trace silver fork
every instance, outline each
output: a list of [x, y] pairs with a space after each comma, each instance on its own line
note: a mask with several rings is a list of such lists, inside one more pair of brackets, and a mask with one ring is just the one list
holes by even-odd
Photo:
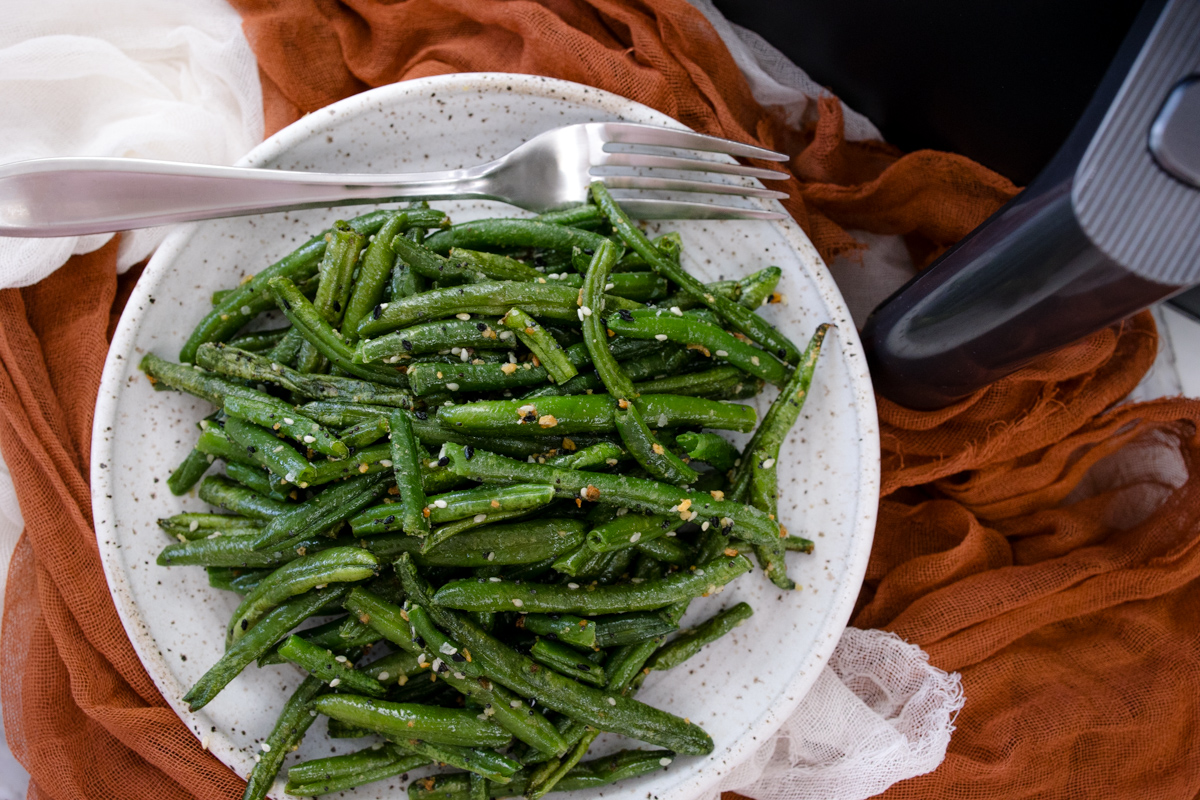
[[[781, 199], [787, 194], [741, 183], [724, 183], [709, 178], [717, 175], [768, 180], [787, 178], [786, 173], [676, 153], [631, 151], [627, 146], [686, 150], [785, 162], [786, 156], [761, 148], [705, 135], [642, 124], [606, 122], [571, 125], [542, 133], [497, 160], [466, 169], [408, 174], [334, 174], [217, 166], [122, 158], [57, 158], [26, 161], [0, 166], [0, 236], [41, 237], [93, 234], [213, 218], [384, 200], [472, 198], [500, 200], [539, 214], [584, 202], [589, 182], [600, 179], [612, 190], [635, 190], [641, 194], [620, 198], [623, 207], [637, 219], [778, 219], [784, 215], [758, 208], [731, 206], [658, 196], [654, 193], [703, 193]], [[696, 179], [638, 174], [600, 174], [609, 167], [696, 172]]]

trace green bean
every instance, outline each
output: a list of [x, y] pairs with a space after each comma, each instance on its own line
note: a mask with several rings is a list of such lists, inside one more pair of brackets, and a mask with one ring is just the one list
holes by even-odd
[[647, 541], [671, 533], [683, 523], [678, 514], [662, 515], [626, 514], [608, 522], [596, 526], [587, 535], [586, 541], [589, 548], [598, 553], [633, 547], [641, 541]]
[[706, 645], [718, 639], [742, 624], [754, 614], [753, 610], [747, 603], [741, 602], [719, 613], [695, 628], [685, 632], [657, 651], [648, 664], [651, 670], [667, 670], [679, 665], [697, 653]]
[[591, 579], [597, 576], [611, 564], [615, 557], [615, 552], [598, 553], [581, 544], [576, 550], [566, 553], [553, 562], [552, 569], [557, 572], [584, 581]]
[[770, 541], [779, 537], [779, 525], [760, 511], [736, 502], [715, 500], [708, 493], [691, 493], [667, 484], [638, 478], [591, 472], [580, 472], [543, 465], [516, 461], [477, 449], [469, 460], [460, 446], [446, 444], [446, 457], [450, 459], [450, 469], [463, 477], [490, 483], [540, 483], [554, 486], [558, 497], [574, 497], [586, 494], [590, 500], [631, 507], [658, 514], [687, 513], [690, 518], [716, 518], [722, 528], [731, 528], [737, 537], [753, 542]]
[[253, 519], [241, 516], [203, 512], [184, 512], [170, 517], [157, 519], [157, 524], [170, 536], [182, 536], [186, 539], [203, 538], [218, 530], [243, 529], [260, 527], [264, 524], [261, 519]]
[[590, 662], [575, 650], [565, 645], [544, 639], [537, 639], [530, 651], [530, 656], [533, 660], [566, 676], [597, 686], [603, 686], [607, 680], [603, 668]]
[[572, 615], [560, 614], [527, 614], [519, 617], [517, 625], [535, 634], [566, 643], [581, 648], [590, 649], [597, 645], [597, 627], [595, 622]]
[[393, 242], [393, 246], [401, 260], [416, 274], [428, 279], [436, 281], [441, 285], [483, 282], [489, 280], [489, 276], [478, 270], [464, 260], [451, 260], [421, 244], [415, 243], [402, 237], [398, 237]]
[[348, 446], [356, 451], [378, 442], [389, 434], [391, 428], [387, 417], [380, 416], [351, 425], [338, 433], [338, 438]]
[[329, 401], [313, 401], [298, 407], [299, 411], [325, 425], [333, 427], [343, 427], [382, 420], [386, 421], [394, 409], [388, 407], [354, 403], [343, 400], [331, 400]]
[[630, 378], [622, 369], [609, 349], [607, 326], [604, 318], [607, 308], [604, 292], [614, 265], [619, 255], [617, 246], [606, 240], [597, 248], [587, 271], [587, 278], [581, 291], [580, 318], [583, 324], [584, 342], [596, 371], [607, 391], [615, 398], [632, 399], [637, 396]]
[[[768, 455], [766, 450], [760, 449], [746, 454], [753, 461], [749, 495], [750, 504], [774, 518], [778, 517], [776, 459]], [[755, 555], [764, 572], [777, 587], [787, 591], [795, 589], [797, 584], [787, 575], [786, 550], [781, 540], [754, 546]]]
[[[760, 449], [776, 453], [773, 457], [778, 458], [778, 450], [798, 417], [807, 395], [824, 338], [831, 325], [823, 324], [818, 327], [807, 345], [804, 355], [788, 382], [765, 414], [761, 424], [743, 449], [744, 453], [752, 453]], [[737, 467], [731, 480], [732, 488], [730, 494], [732, 500], [743, 501], [748, 495], [752, 473], [750, 460], [745, 460]]]
[[[430, 524], [438, 524], [498, 511], [529, 510], [547, 504], [553, 497], [553, 490], [544, 486], [517, 486], [498, 488], [494, 487], [462, 490], [447, 493], [427, 498], [426, 510]], [[385, 503], [365, 510], [348, 522], [357, 537], [402, 530], [401, 520], [396, 516], [396, 503]]]
[[557, 383], [563, 383], [578, 374], [578, 370], [565, 354], [563, 349], [553, 337], [528, 314], [519, 308], [512, 308], [499, 320], [499, 324], [514, 332], [519, 340], [538, 358], [552, 380]]
[[211, 463], [205, 453], [193, 448], [168, 478], [166, 482], [169, 489], [174, 495], [179, 496], [184, 494], [192, 488], [203, 476], [208, 469]]
[[345, 586], [339, 586], [310, 592], [290, 599], [270, 611], [250, 631], [231, 646], [214, 666], [210, 668], [184, 696], [183, 700], [194, 713], [210, 701], [235, 677], [248, 665], [265, 652], [297, 625], [331, 601], [344, 597], [349, 592]]
[[700, 476], [677, 456], [661, 444], [647, 426], [635, 404], [626, 402], [626, 408], [620, 408], [620, 402], [614, 416], [614, 423], [626, 448], [638, 463], [655, 479], [678, 485], [688, 485]]
[[656, 612], [630, 612], [628, 613], [597, 617], [593, 621], [596, 627], [596, 645], [602, 648], [606, 648], [636, 644], [652, 639], [661, 637], [678, 629], [678, 625]]
[[675, 573], [656, 581], [595, 587], [585, 590], [559, 585], [538, 585], [503, 581], [479, 583], [473, 579], [451, 581], [439, 589], [431, 600], [436, 604], [461, 610], [480, 611], [524, 610], [530, 612], [592, 614], [620, 613], [626, 611], [653, 610], [681, 600], [712, 593], [752, 567], [742, 555], [731, 558], [722, 558], [691, 571]]
[[[252, 279], [231, 292], [201, 320], [181, 350], [180, 361], [193, 362], [198, 347], [205, 342], [228, 340], [248, 320], [241, 311], [249, 301], [265, 292], [271, 279], [282, 275], [299, 281], [314, 275], [327, 247], [325, 236], [330, 230], [320, 233], [289, 255], [260, 272]], [[360, 234], [371, 235], [380, 229], [390, 214], [385, 211], [375, 211], [349, 221], [350, 226]]]
[[450, 350], [453, 354], [453, 348], [496, 349], [512, 347], [511, 336], [500, 338], [496, 318], [478, 317], [469, 320], [447, 319], [421, 323], [374, 338], [360, 341], [355, 352], [355, 359], [364, 363], [397, 359]]
[[346, 304], [341, 327], [342, 335], [352, 341], [358, 322], [380, 302], [392, 270], [396, 255], [390, 243], [406, 225], [407, 220], [405, 212], [394, 212], [377, 233], [373, 236], [363, 256], [359, 271]]
[[691, 459], [707, 463], [717, 470], [725, 472], [733, 468], [736, 461], [742, 456], [738, 449], [721, 436], [711, 433], [705, 433], [686, 432], [678, 435], [676, 441], [688, 454]]
[[276, 437], [270, 430], [244, 421], [235, 417], [229, 417], [223, 429], [231, 441], [243, 447], [254, 461], [289, 483], [306, 483], [313, 475], [313, 467], [306, 458], [285, 442]]
[[389, 421], [391, 454], [394, 477], [400, 494], [396, 510], [400, 518], [402, 530], [411, 535], [426, 536], [430, 531], [430, 521], [424, 512], [427, 504], [422, 482], [422, 464], [424, 451], [415, 440], [409, 415], [399, 410], [392, 414]]
[[441, 744], [416, 739], [396, 738], [391, 740], [401, 751], [424, 756], [433, 761], [469, 771], [501, 784], [505, 784], [511, 781], [511, 776], [521, 768], [519, 763], [507, 757], [489, 750], [467, 748]]
[[776, 266], [769, 266], [750, 275], [740, 280], [741, 295], [738, 299], [739, 304], [750, 309], [754, 309], [768, 302], [774, 295], [774, 291], [782, 275], [782, 270]]
[[[366, 238], [349, 227], [346, 223], [339, 221], [327, 238], [329, 244], [318, 268], [319, 282], [317, 292], [312, 301], [313, 308], [326, 322], [335, 327], [340, 324], [352, 287], [352, 277]], [[324, 371], [323, 367], [325, 355], [307, 335], [306, 340], [301, 346], [296, 359], [297, 371], [304, 373]]]
[[391, 455], [390, 446], [386, 441], [361, 449], [346, 459], [317, 461], [313, 466], [313, 475], [307, 483], [300, 484], [302, 488], [330, 483], [345, 478], [377, 474], [391, 469]]
[[209, 476], [202, 481], [199, 493], [200, 499], [211, 505], [227, 509], [237, 514], [257, 520], [268, 521], [292, 510], [293, 506], [259, 494], [221, 476]]
[[422, 541], [404, 534], [385, 534], [365, 539], [366, 546], [384, 561], [393, 559], [407, 552], [419, 563], [428, 566], [474, 567], [531, 564], [554, 558], [577, 547], [582, 543], [586, 526], [582, 521], [560, 518], [545, 518], [514, 524], [488, 524], [457, 534], [422, 552]]
[[396, 385], [384, 385], [365, 380], [331, 375], [301, 373], [267, 357], [239, 350], [230, 345], [208, 343], [197, 349], [196, 360], [199, 365], [216, 372], [245, 380], [275, 385], [302, 397], [322, 400], [342, 399], [355, 403], [373, 403], [381, 405], [412, 408], [412, 395]]
[[231, 382], [221, 377], [190, 366], [171, 363], [151, 353], [144, 356], [139, 365], [152, 384], [163, 383], [170, 387], [204, 399], [217, 406], [222, 406], [226, 395], [235, 395], [257, 399], [266, 398], [271, 399], [269, 395]]
[[[278, 329], [257, 331], [236, 337], [229, 342], [230, 346], [249, 352], [268, 351], [278, 344], [287, 334], [292, 329], [288, 326]], [[275, 309], [275, 304], [269, 297], [264, 298], [264, 303], [269, 302], [266, 310]]]
[[220, 458], [228, 464], [239, 463], [257, 469], [261, 467], [260, 463], [253, 458], [246, 448], [234, 442], [220, 425], [214, 422], [202, 421], [202, 431], [196, 443], [196, 449], [205, 454], [207, 458], [215, 459]]
[[569, 254], [575, 246], [585, 251], [597, 249], [606, 238], [592, 232], [559, 224], [536, 220], [522, 219], [483, 219], [454, 225], [429, 237], [425, 245], [437, 253], [447, 253], [452, 248], [483, 250], [515, 248], [532, 248], [562, 251]]
[[536, 696], [540, 704], [600, 729], [618, 733], [689, 754], [701, 755], [712, 751], [712, 739], [697, 726], [668, 713], [622, 696], [614, 696], [538, 667], [532, 660], [520, 655], [485, 632], [465, 617], [429, 602], [429, 588], [417, 575], [408, 556], [401, 556], [396, 562], [396, 568], [410, 596], [427, 610], [439, 627], [470, 651], [482, 670], [492, 679], [525, 696]]
[[299, 331], [293, 327], [289, 327], [288, 333], [273, 347], [265, 353], [265, 357], [273, 363], [277, 363], [283, 366], [288, 366], [294, 363], [301, 347], [305, 340]]
[[[528, 401], [520, 400], [485, 401], [442, 407], [438, 410], [438, 423], [444, 428], [467, 433], [495, 433], [513, 435], [555, 433], [564, 435], [611, 432], [614, 428], [618, 401], [609, 395], [582, 395], [584, 396], [543, 397]], [[645, 395], [634, 401], [643, 417], [660, 428], [701, 426], [709, 428], [747, 431], [753, 428], [757, 415], [754, 407], [673, 395]]]
[[567, 469], [582, 470], [596, 469], [615, 466], [622, 460], [629, 459], [629, 454], [617, 444], [610, 442], [602, 442], [578, 450], [549, 458], [545, 462], [550, 465]]
[[368, 729], [348, 724], [333, 718], [327, 718], [327, 736], [332, 739], [351, 739], [362, 738], [374, 735], [374, 732]]
[[208, 567], [207, 572], [209, 585], [215, 588], [236, 592], [243, 595], [249, 592], [271, 573], [272, 569], [241, 569], [225, 567]]
[[258, 493], [282, 502], [287, 502], [287, 495], [278, 485], [272, 483], [271, 474], [260, 467], [247, 465], [240, 462], [227, 462], [226, 467], [226, 473], [227, 477]]
[[322, 316], [312, 303], [306, 299], [286, 277], [274, 278], [269, 284], [269, 288], [283, 312], [309, 343], [335, 366], [351, 375], [386, 385], [404, 387], [407, 383], [403, 376], [394, 369], [382, 366], [358, 364], [354, 362], [352, 350]]
[[293, 440], [316, 452], [338, 458], [349, 455], [349, 448], [333, 434], [314, 421], [293, 410], [281, 412], [275, 403], [266, 403], [249, 398], [232, 396], [225, 398], [224, 410], [227, 415], [262, 427], [281, 432]]
[[300, 541], [289, 547], [266, 551], [256, 551], [253, 547], [254, 536], [248, 534], [252, 532], [257, 535], [258, 530], [252, 529], [244, 533], [236, 531], [224, 532], [216, 536], [169, 545], [160, 552], [156, 562], [160, 566], [181, 566], [192, 565], [220, 567], [247, 568], [275, 567], [298, 558], [297, 549], [306, 551], [329, 545], [329, 540], [316, 538]]
[[254, 755], [255, 764], [248, 778], [242, 800], [263, 800], [272, 786], [286, 756], [297, 747], [314, 720], [310, 713], [310, 704], [325, 688], [320, 680], [306, 678], [296, 689], [285, 704], [271, 732], [261, 745], [262, 753]]
[[603, 222], [604, 218], [601, 212], [596, 206], [587, 203], [556, 211], [546, 212], [534, 218], [539, 221], [551, 224], [566, 225], [574, 227], [596, 226]]
[[[678, 232], [667, 232], [650, 241], [662, 256], [678, 264], [681, 262], [682, 244], [682, 238]], [[640, 269], [645, 269], [649, 267], [649, 263], [636, 251], [625, 252], [617, 267], [623, 270]]]
[[391, 745], [376, 745], [363, 751], [304, 762], [289, 769], [285, 792], [292, 796], [307, 797], [344, 791], [359, 786], [403, 774], [429, 764], [431, 760], [423, 756], [402, 754]]
[[296, 664], [330, 687], [362, 695], [381, 698], [385, 693], [385, 687], [372, 678], [354, 669], [352, 663], [344, 656], [335, 656], [331, 650], [322, 648], [296, 635], [291, 635], [278, 649], [279, 655]]
[[[676, 755], [670, 750], [627, 750], [574, 765], [550, 791], [574, 791], [595, 789], [618, 781], [643, 775], [669, 765]], [[469, 776], [463, 773], [440, 774], [427, 781], [413, 781], [408, 787], [408, 800], [468, 800], [466, 794], [469, 790]], [[513, 776], [512, 782], [506, 785], [488, 785], [489, 796], [494, 798], [515, 797], [524, 794], [527, 789], [528, 774], [524, 771]]]
[[464, 270], [472, 270], [483, 275], [490, 280], [522, 280], [526, 281], [543, 279], [543, 275], [537, 270], [517, 260], [502, 255], [453, 247], [449, 250], [448, 259]]
[[[618, 362], [622, 370], [631, 380], [637, 381], [656, 376], [665, 376], [683, 367], [691, 358], [691, 353], [683, 348], [671, 346], [661, 347], [658, 342], [617, 338], [609, 340], [610, 348], [614, 353], [618, 345], [626, 352], [630, 343], [638, 343], [652, 347], [653, 351]], [[546, 385], [525, 393], [521, 398], [528, 400], [536, 397], [592, 393], [603, 390], [603, 383], [594, 371], [576, 377], [561, 386]], [[652, 393], [642, 391], [639, 384], [634, 384], [635, 393]]]
[[812, 553], [814, 548], [814, 541], [798, 536], [790, 535], [780, 539], [786, 550], [807, 553]]
[[369, 505], [386, 491], [388, 484], [384, 475], [363, 475], [327, 488], [300, 505], [290, 507], [288, 511], [271, 520], [254, 541], [254, 549], [261, 550], [278, 547], [296, 538], [307, 538], [331, 529]]
[[372, 553], [357, 547], [336, 547], [305, 555], [279, 568], [247, 595], [234, 613], [227, 629], [227, 647], [241, 638], [268, 612], [288, 598], [305, 593], [311, 589], [333, 583], [348, 583], [363, 580], [374, 575], [380, 564]]
[[658, 561], [679, 566], [687, 566], [695, 563], [694, 555], [691, 549], [677, 539], [669, 538], [661, 538], [639, 543], [635, 548], [639, 553], [647, 555]]
[[[536, 317], [565, 320], [577, 320], [578, 292], [570, 287], [549, 284], [514, 282], [482, 282], [468, 285], [436, 289], [417, 296], [394, 300], [385, 308], [377, 307], [378, 314], [374, 312], [360, 323], [357, 333], [362, 338], [375, 336], [420, 322], [463, 314], [501, 315], [514, 306], [520, 307]], [[640, 303], [606, 295], [609, 305], [616, 309], [641, 308]]]
[[[648, 303], [661, 300], [667, 296], [668, 281], [651, 272], [611, 272], [607, 277], [607, 282], [599, 285], [602, 291], [612, 295], [641, 303]], [[585, 276], [593, 257], [586, 257], [580, 274], [562, 273], [548, 275], [540, 279], [547, 282], [581, 289], [585, 284]]]
[[733, 366], [722, 366], [702, 371], [670, 376], [642, 382], [635, 384], [635, 388], [641, 393], [674, 394], [713, 398], [720, 398], [739, 392], [739, 387], [751, 386], [754, 392], [745, 396], [754, 396], [761, 389], [762, 381], [752, 377]]
[[351, 694], [326, 695], [314, 703], [314, 708], [319, 712], [347, 723], [372, 730], [387, 736], [407, 739], [418, 738], [429, 742], [467, 747], [503, 747], [510, 743], [511, 737], [495, 723], [478, 719], [476, 713], [468, 710], [448, 709], [424, 705], [395, 703]]
[[626, 337], [670, 341], [686, 345], [700, 345], [715, 356], [726, 360], [743, 371], [779, 386], [783, 385], [789, 377], [787, 365], [769, 353], [741, 341], [721, 328], [684, 313], [665, 313], [660, 310], [639, 310], [616, 314], [608, 320], [609, 328]]
[[[371, 645], [379, 641], [381, 637], [377, 632], [369, 628], [350, 639], [344, 638], [341, 634], [342, 625], [351, 617], [344, 616], [325, 623], [300, 631], [298, 635], [307, 642], [322, 649], [339, 649], [350, 650]], [[340, 608], [331, 613], [341, 612]], [[369, 585], [377, 582], [372, 580]]]
[[[436, 667], [441, 677], [484, 709], [483, 715], [522, 741], [538, 749], [556, 753], [565, 752], [567, 745], [558, 734], [555, 726], [533, 707], [533, 703], [525, 701], [497, 683], [490, 681], [475, 662], [469, 659], [469, 651], [464, 652], [457, 642], [449, 638], [435, 626], [427, 611], [419, 605], [413, 605], [408, 612], [414, 633], [429, 650], [441, 654], [434, 664], [443, 661], [442, 666]], [[450, 660], [448, 665], [441, 657]]]
[[600, 182], [592, 182], [590, 189], [593, 197], [624, 242], [643, 257], [655, 272], [679, 285], [682, 290], [701, 301], [737, 330], [786, 362], [797, 361], [800, 352], [788, 339], [755, 313], [726, 298], [707, 292], [706, 287], [675, 263], [664, 257], [632, 223]]

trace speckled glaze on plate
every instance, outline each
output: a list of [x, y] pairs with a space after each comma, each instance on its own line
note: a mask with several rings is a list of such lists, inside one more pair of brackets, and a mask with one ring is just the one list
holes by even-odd
[[[814, 555], [789, 554], [789, 565], [801, 590], [784, 594], [757, 572], [740, 578], [723, 593], [694, 603], [685, 625], [743, 599], [757, 611], [752, 620], [675, 671], [651, 674], [638, 698], [701, 724], [713, 737], [716, 750], [708, 757], [678, 759], [662, 771], [586, 794], [624, 800], [689, 800], [712, 786], [770, 737], [815, 681], [846, 624], [864, 574], [875, 522], [879, 481], [878, 433], [873, 395], [860, 344], [848, 311], [821, 259], [801, 229], [791, 222], [678, 221], [651, 227], [682, 232], [686, 267], [703, 280], [736, 277], [770, 264], [782, 266], [786, 305], [767, 306], [761, 312], [801, 346], [821, 321], [839, 326], [827, 339], [809, 400], [780, 457], [781, 519], [791, 530], [816, 540]], [[335, 219], [361, 213], [359, 207], [217, 220], [180, 227], [165, 240], [136, 286], [109, 350], [96, 407], [92, 452], [93, 509], [100, 553], [114, 602], [134, 648], [169, 705], [219, 759], [244, 777], [301, 672], [287, 665], [248, 670], [202, 711], [190, 713], [178, 699], [222, 653], [225, 625], [237, 602], [236, 595], [209, 588], [203, 568], [160, 568], [155, 556], [168, 541], [155, 524], [156, 518], [206, 507], [194, 495], [175, 498], [164, 481], [191, 447], [208, 404], [175, 392], [154, 392], [136, 366], [148, 351], [174, 360], [189, 331], [209, 308], [209, 294], [262, 269]], [[363, 93], [309, 115], [272, 137], [242, 160], [241, 165], [329, 171], [416, 171], [465, 167], [496, 157], [546, 129], [577, 122], [621, 119], [678, 128], [679, 123], [652, 109], [594, 88], [545, 78], [503, 74], [461, 74], [405, 82]], [[320, 721], [286, 763], [359, 749], [363, 740], [329, 740]], [[520, 213], [496, 202], [439, 203], [456, 220]], [[394, 778], [345, 793], [352, 798], [398, 797], [405, 784]], [[636, 745], [603, 736], [597, 747], [607, 750]], [[771, 390], [756, 402], [761, 412], [775, 392]]]

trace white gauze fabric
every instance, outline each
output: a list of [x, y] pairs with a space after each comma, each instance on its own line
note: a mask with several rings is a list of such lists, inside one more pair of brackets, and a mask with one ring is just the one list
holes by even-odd
[[[22, 4], [8, 10], [0, 34], [0, 97], [4, 103], [4, 124], [0, 126], [0, 163], [55, 156], [116, 156], [230, 164], [263, 139], [263, 110], [256, 60], [242, 33], [240, 16], [223, 0], [124, 0], [118, 4], [85, 0], [53, 0]], [[31, 286], [55, 270], [73, 254], [94, 251], [110, 239], [112, 234], [50, 239], [0, 238], [0, 288]], [[147, 257], [166, 234], [162, 228], [125, 233], [119, 246], [118, 267], [122, 271]]]

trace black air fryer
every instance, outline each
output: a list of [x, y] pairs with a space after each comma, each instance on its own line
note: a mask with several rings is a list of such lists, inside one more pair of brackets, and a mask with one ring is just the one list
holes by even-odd
[[[875, 385], [882, 396], [919, 410], [945, 406], [1057, 348], [1200, 282], [1200, 0], [1149, 0], [1144, 3], [924, 2], [829, 0], [783, 4], [729, 0], [718, 4], [731, 20], [759, 32], [811, 74], [877, 123], [889, 140], [905, 148], [933, 147], [962, 152], [1028, 188], [872, 312], [862, 331]], [[1174, 302], [1200, 312], [1200, 300], [1184, 294]]]

